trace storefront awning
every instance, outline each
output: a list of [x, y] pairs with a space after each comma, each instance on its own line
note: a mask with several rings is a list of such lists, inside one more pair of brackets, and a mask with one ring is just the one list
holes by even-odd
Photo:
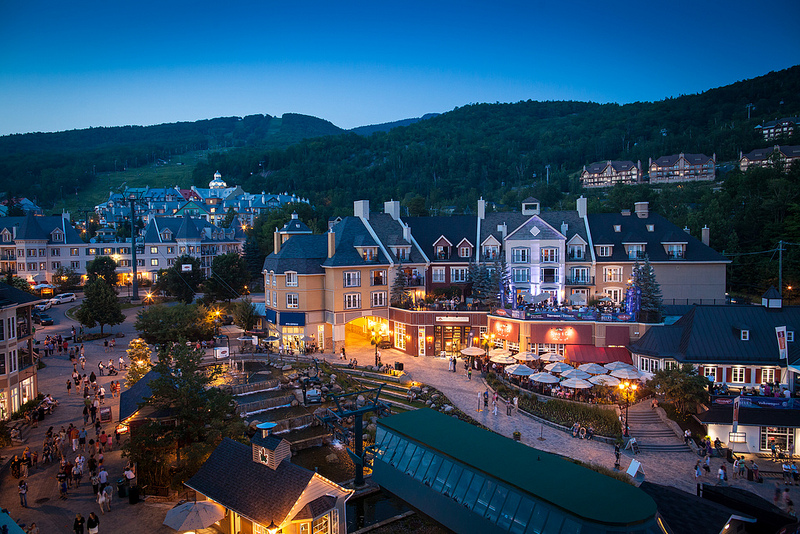
[[565, 357], [572, 365], [587, 363], [594, 363], [603, 364], [618, 361], [625, 363], [632, 364], [632, 360], [630, 352], [625, 347], [596, 347], [592, 345], [567, 345], [565, 348]]

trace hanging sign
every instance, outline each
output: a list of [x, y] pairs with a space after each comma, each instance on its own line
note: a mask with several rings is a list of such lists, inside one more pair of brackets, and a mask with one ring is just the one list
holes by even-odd
[[788, 359], [788, 353], [786, 336], [787, 328], [786, 326], [780, 326], [775, 328], [778, 346], [779, 354], [779, 359]]

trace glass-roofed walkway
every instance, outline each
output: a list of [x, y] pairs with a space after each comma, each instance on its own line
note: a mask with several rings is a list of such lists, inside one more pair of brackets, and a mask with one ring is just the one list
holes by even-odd
[[373, 480], [445, 526], [459, 533], [480, 533], [509, 532], [516, 534], [661, 534], [670, 532], [657, 513], [655, 502], [642, 490], [549, 453], [543, 452], [429, 409], [420, 409], [378, 420]]

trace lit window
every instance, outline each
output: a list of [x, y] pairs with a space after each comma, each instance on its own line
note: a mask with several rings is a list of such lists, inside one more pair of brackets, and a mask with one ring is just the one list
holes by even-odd
[[761, 379], [761, 383], [770, 383], [775, 382], [775, 369], [762, 369]]
[[150, 247], [150, 253], [153, 254], [157, 254], [158, 252], [158, 248], [157, 246], [154, 246]]
[[362, 306], [360, 301], [361, 297], [360, 293], [351, 293], [344, 295], [345, 299], [345, 309], [358, 309]]
[[741, 330], [740, 335], [740, 339], [743, 341], [748, 341], [749, 339], [749, 330]]
[[459, 256], [463, 258], [467, 258], [470, 257], [470, 247], [460, 247], [459, 252]]
[[287, 287], [297, 287], [298, 285], [298, 280], [297, 273], [295, 272], [286, 272], [285, 275], [285, 283]]
[[745, 383], [745, 367], [733, 367], [732, 372], [732, 383]]
[[299, 298], [298, 294], [292, 293], [287, 293], [286, 298], [286, 308], [299, 308]]
[[711, 378], [715, 383], [716, 381], [716, 367], [705, 367], [704, 370], [704, 376], [707, 378]]
[[151, 261], [150, 265], [153, 266], [158, 266], [158, 260], [157, 258], [153, 258], [149, 261]]
[[786, 336], [787, 341], [790, 342], [794, 342], [794, 331], [787, 331]]
[[559, 261], [558, 250], [557, 248], [543, 248], [541, 251], [541, 263], [551, 263]]

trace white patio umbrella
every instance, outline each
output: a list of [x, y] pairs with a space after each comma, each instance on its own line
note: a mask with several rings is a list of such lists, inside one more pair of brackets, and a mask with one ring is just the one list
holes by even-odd
[[616, 387], [621, 382], [618, 378], [608, 375], [595, 375], [587, 380], [593, 384], [603, 386]]
[[628, 380], [634, 380], [639, 379], [643, 376], [639, 371], [631, 369], [626, 369], [622, 368], [611, 372], [611, 376], [621, 379]]
[[549, 383], [551, 384], [559, 382], [559, 378], [549, 373], [540, 372], [531, 376], [531, 380], [532, 380], [538, 383]]
[[570, 369], [560, 374], [564, 378], [575, 378], [584, 380], [589, 378], [591, 375], [584, 371], [577, 369]]
[[511, 353], [509, 350], [501, 348], [495, 348], [490, 350], [488, 354], [489, 354], [490, 357], [501, 355], [505, 356], [509, 356]]
[[508, 355], [497, 355], [490, 358], [490, 361], [495, 363], [502, 364], [513, 364], [517, 362], [512, 356]]
[[555, 362], [545, 366], [545, 370], [555, 373], [562, 373], [570, 370], [575, 368], [565, 363], [561, 362]]
[[593, 375], [602, 375], [608, 373], [608, 369], [596, 363], [586, 363], [579, 366], [578, 369]]
[[565, 357], [559, 353], [547, 353], [539, 357], [540, 361], [549, 362], [560, 362], [564, 361]]
[[585, 305], [587, 301], [586, 300], [586, 296], [581, 294], [571, 294], [573, 295], [569, 295], [568, 299], [571, 304], [578, 305]]
[[188, 502], [171, 509], [167, 513], [163, 524], [178, 531], [196, 530], [207, 528], [225, 517], [225, 509], [222, 505], [209, 501], [199, 501], [195, 502]]
[[521, 352], [515, 355], [514, 354], [514, 358], [519, 361], [534, 361], [539, 359], [539, 355], [536, 353], [528, 351], [524, 351], [526, 352]]
[[525, 365], [521, 364], [513, 364], [515, 365], [510, 365], [505, 368], [505, 372], [510, 375], [517, 376], [531, 376], [537, 372]]
[[635, 369], [632, 365], [620, 361], [616, 361], [604, 365], [604, 367], [610, 371], [613, 371], [624, 368]]
[[582, 389], [591, 388], [592, 384], [585, 380], [580, 379], [576, 378], [569, 378], [563, 381], [559, 384], [563, 387]]
[[468, 347], [466, 348], [461, 350], [461, 354], [468, 356], [480, 356], [485, 354], [486, 352], [485, 350], [478, 347]]

